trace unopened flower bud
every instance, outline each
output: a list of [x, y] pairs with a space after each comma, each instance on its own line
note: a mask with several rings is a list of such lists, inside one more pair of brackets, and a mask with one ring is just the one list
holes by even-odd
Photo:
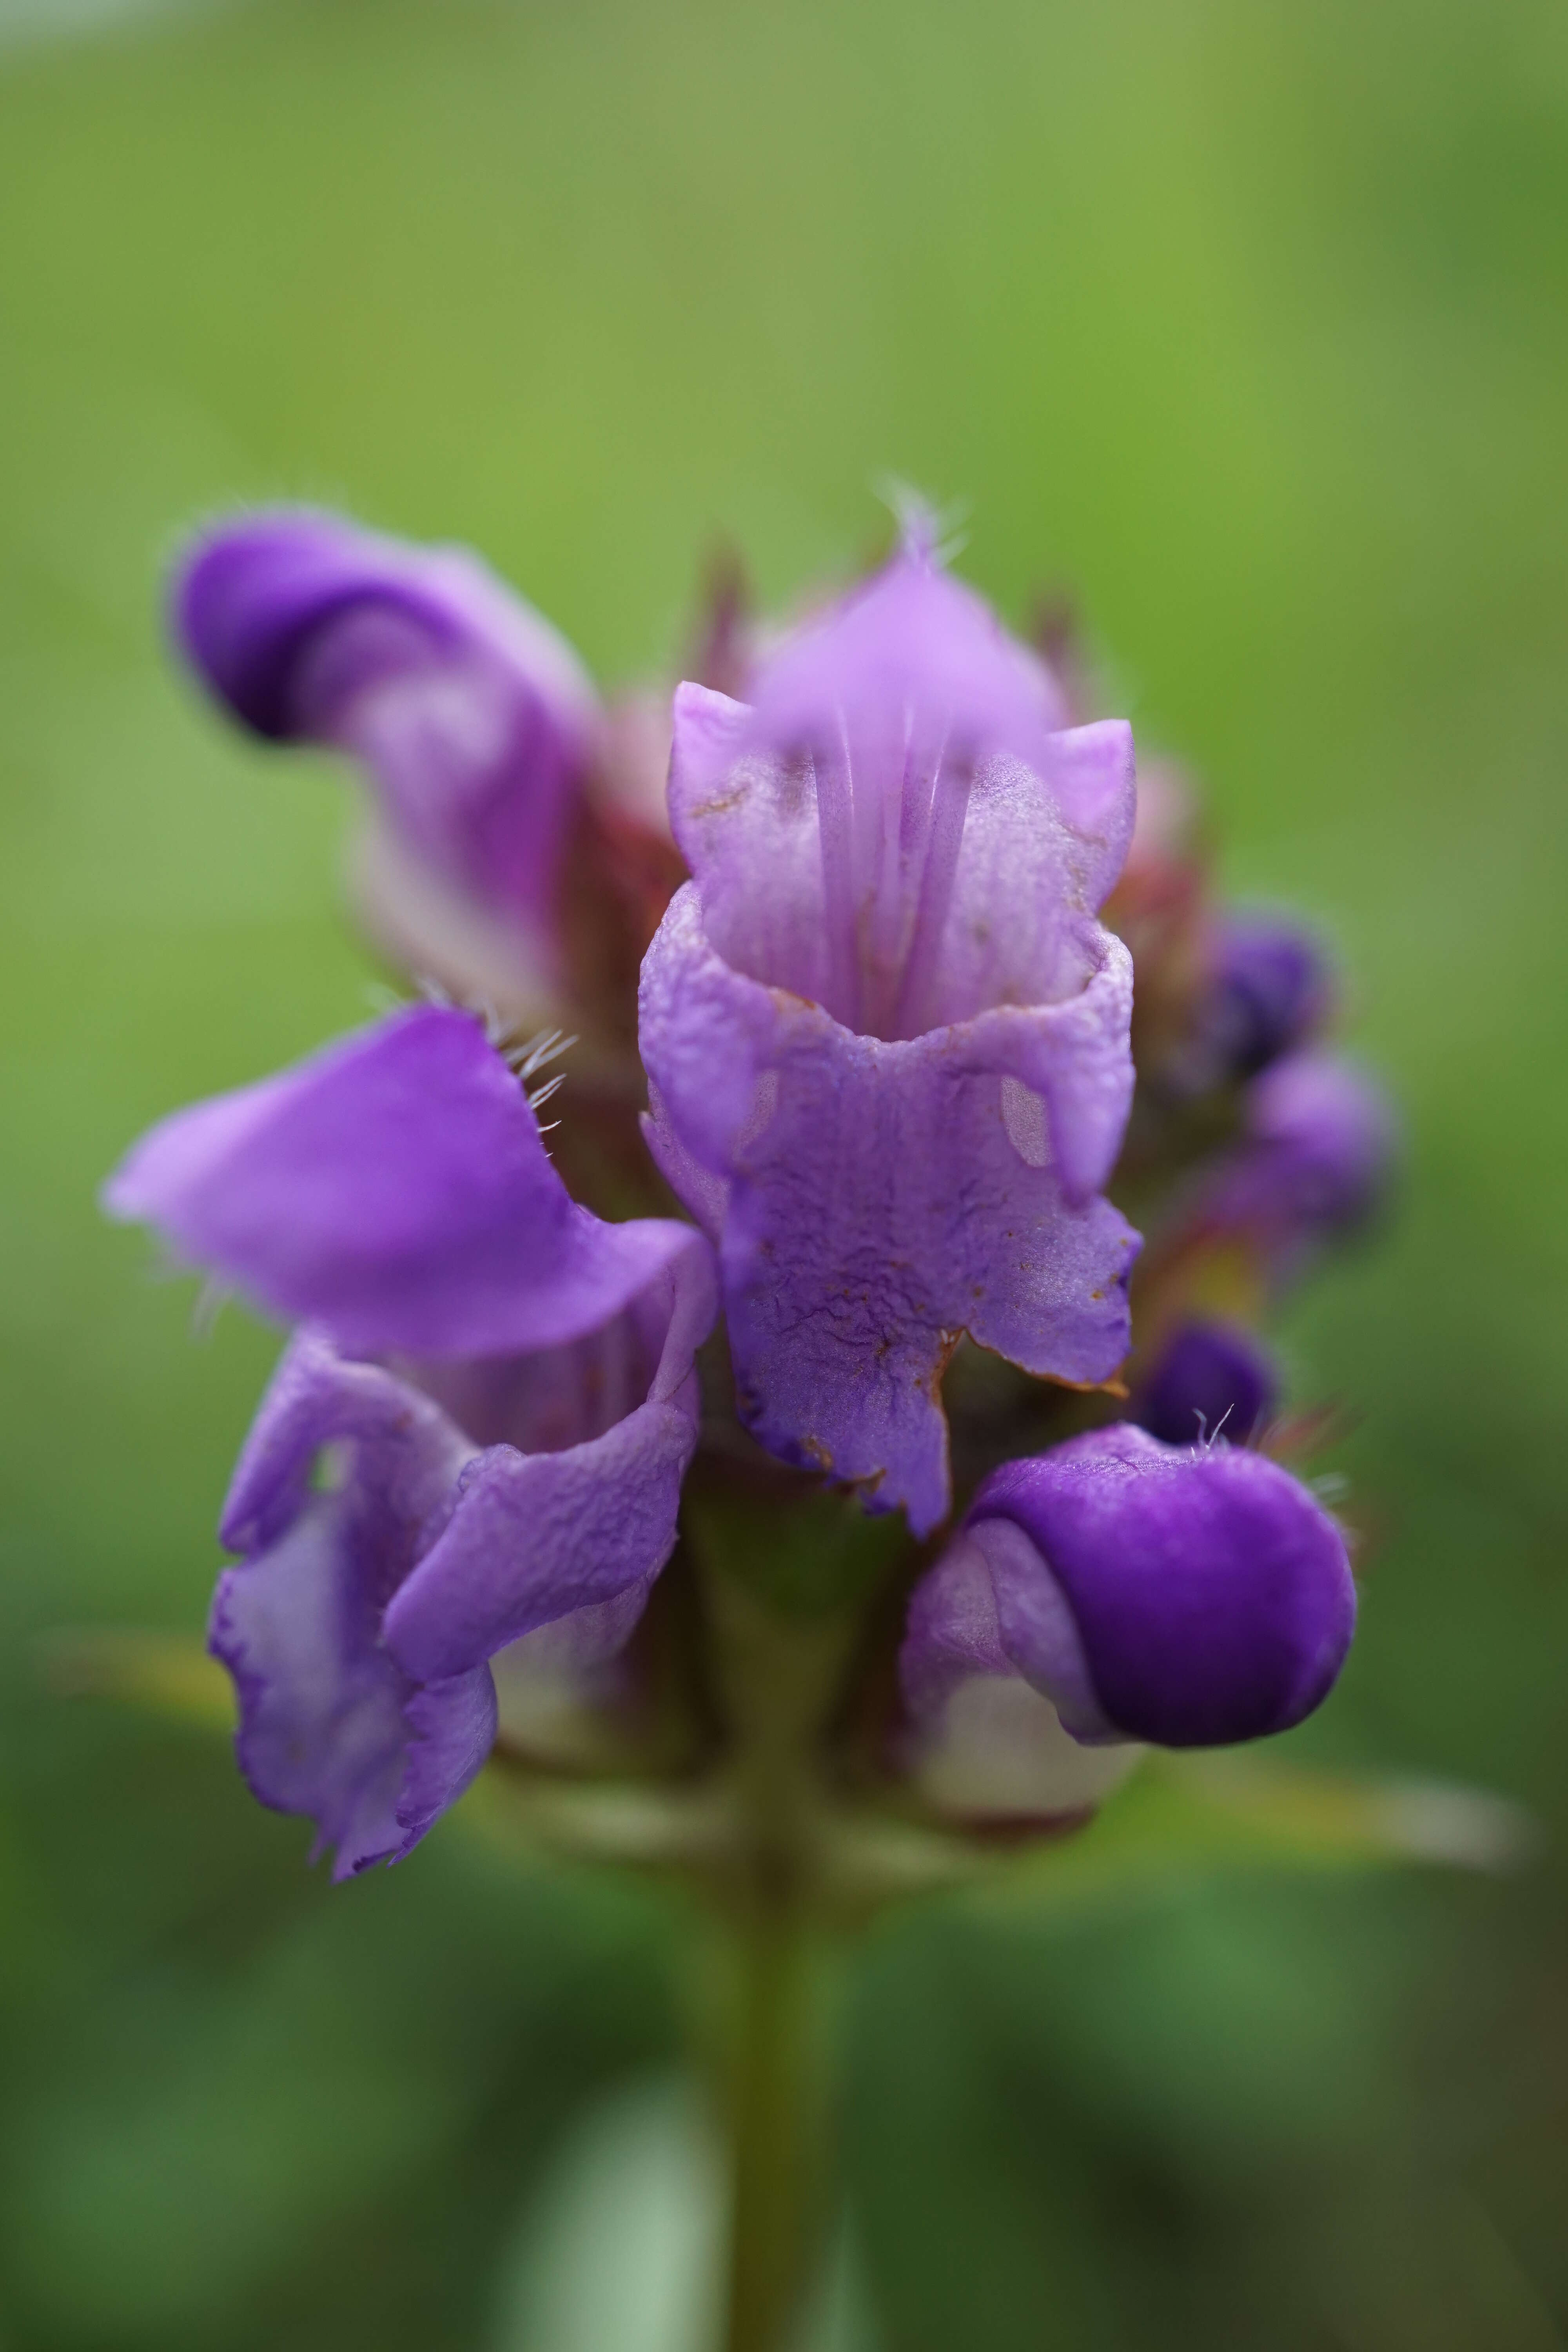
[[1191, 1444], [1223, 1436], [1234, 1445], [1251, 1443], [1274, 1412], [1279, 1391], [1272, 1359], [1259, 1339], [1238, 1326], [1194, 1318], [1179, 1324], [1133, 1391], [1131, 1418], [1152, 1436], [1173, 1445]]
[[1067, 1735], [1090, 1748], [1140, 1741], [1172, 1748], [1225, 1745], [1278, 1733], [1299, 1722], [1322, 1701], [1339, 1672], [1353, 1630], [1356, 1600], [1340, 1528], [1298, 1481], [1261, 1454], [1226, 1447], [1171, 1448], [1140, 1429], [1122, 1424], [1079, 1437], [1042, 1456], [1010, 1463], [984, 1482], [956, 1540], [913, 1593], [900, 1667], [905, 1696], [929, 1771], [965, 1730], [965, 1688], [977, 1677], [1017, 1680], [1050, 1704]]

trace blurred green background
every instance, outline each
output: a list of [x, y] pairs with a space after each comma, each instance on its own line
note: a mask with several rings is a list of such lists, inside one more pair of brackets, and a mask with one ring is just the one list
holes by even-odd
[[[0, 0], [0, 715], [5, 1490], [0, 1598], [0, 2348], [521, 2348], [531, 2209], [592, 2104], [674, 2063], [666, 1923], [639, 1895], [517, 1866], [454, 1822], [405, 1868], [335, 1892], [304, 1867], [304, 1831], [250, 1804], [217, 1738], [48, 1690], [39, 1642], [62, 1624], [201, 1625], [225, 1474], [276, 1340], [233, 1310], [197, 1341], [187, 1286], [150, 1285], [142, 1241], [97, 1223], [94, 1184], [137, 1129], [185, 1097], [249, 1078], [363, 1015], [366, 968], [339, 920], [343, 790], [323, 762], [267, 761], [223, 732], [163, 658], [156, 604], [168, 551], [195, 518], [240, 498], [309, 494], [402, 531], [471, 539], [617, 680], [673, 657], [699, 561], [718, 533], [741, 541], [770, 596], [848, 563], [879, 528], [868, 486], [889, 469], [972, 507], [967, 570], [1015, 614], [1037, 583], [1071, 582], [1145, 744], [1176, 750], [1205, 778], [1233, 885], [1315, 909], [1344, 949], [1358, 1044], [1391, 1077], [1409, 1129], [1405, 1202], [1388, 1240], [1318, 1283], [1287, 1334], [1299, 1396], [1342, 1395], [1362, 1416], [1340, 1459], [1382, 1532], [1352, 1670], [1297, 1753], [1484, 1784], [1568, 1822], [1563, 1533], [1564, 768], [1568, 761], [1568, 17], [1558, 0], [268, 0], [183, 12]], [[931, 1914], [879, 1937], [852, 1997], [847, 2136], [866, 2284], [885, 2352], [1249, 2347], [1319, 2352], [1544, 2352], [1568, 2339], [1568, 1874], [1552, 1848], [1514, 1878], [1198, 1874], [1062, 1918]]]

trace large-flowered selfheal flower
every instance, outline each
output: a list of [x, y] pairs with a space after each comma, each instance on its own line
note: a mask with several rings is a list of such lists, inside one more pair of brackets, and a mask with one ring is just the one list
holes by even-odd
[[357, 756], [372, 774], [379, 818], [366, 865], [372, 916], [405, 961], [438, 972], [496, 972], [504, 990], [544, 996], [559, 975], [563, 859], [601, 723], [596, 697], [573, 650], [552, 627], [464, 550], [416, 548], [308, 509], [252, 514], [208, 534], [191, 553], [176, 583], [174, 624], [184, 651], [210, 688], [245, 725], [268, 739], [317, 742]]
[[240, 1693], [240, 1764], [263, 1801], [313, 1817], [342, 1874], [407, 1852], [484, 1761], [495, 1727], [489, 1657], [546, 1626], [576, 1617], [584, 1653], [623, 1640], [674, 1543], [680, 1483], [696, 1443], [699, 1401], [693, 1359], [717, 1309], [710, 1251], [695, 1230], [668, 1220], [607, 1226], [566, 1197], [518, 1080], [466, 1013], [418, 1007], [275, 1078], [175, 1115], [134, 1148], [105, 1193], [113, 1213], [153, 1222], [177, 1253], [302, 1327], [282, 1360], [245, 1449], [223, 1517], [223, 1538], [244, 1557], [219, 1582], [210, 1636]]
[[1302, 1486], [1264, 1455], [1224, 1446], [1173, 1448], [1125, 1423], [1083, 1435], [1043, 1455], [1009, 1464], [984, 1481], [956, 1539], [913, 1594], [900, 1668], [907, 1703], [939, 1783], [962, 1769], [973, 1784], [982, 1779], [986, 1726], [1005, 1712], [987, 1684], [1019, 1685], [1047, 1704], [1057, 1727], [1083, 1748], [1117, 1749], [1140, 1741], [1174, 1748], [1237, 1743], [1280, 1732], [1303, 1719], [1329, 1693], [1354, 1631], [1355, 1593], [1342, 1530]]
[[747, 704], [689, 685], [678, 694], [670, 787], [671, 823], [695, 879], [675, 898], [644, 964], [639, 1037], [651, 1087], [650, 1142], [670, 1182], [718, 1241], [741, 1418], [778, 1455], [861, 1485], [872, 1509], [903, 1507], [919, 1532], [948, 1508], [946, 1440], [939, 1391], [942, 1366], [963, 1333], [1030, 1371], [1088, 1383], [1109, 1378], [1127, 1349], [1126, 1279], [1137, 1238], [1098, 1193], [1116, 1156], [1129, 1107], [1131, 967], [1125, 949], [1093, 919], [1124, 856], [1134, 803], [1131, 735], [1119, 722], [1069, 729], [1050, 675], [915, 541], [865, 587], [786, 645], [759, 673]]

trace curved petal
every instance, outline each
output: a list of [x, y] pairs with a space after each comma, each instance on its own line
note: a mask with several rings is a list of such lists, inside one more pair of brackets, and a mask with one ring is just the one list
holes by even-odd
[[699, 1234], [689, 1234], [689, 1247], [657, 1280], [642, 1307], [661, 1319], [664, 1338], [644, 1402], [595, 1437], [549, 1453], [525, 1454], [510, 1444], [493, 1444], [473, 1461], [461, 1480], [449, 1522], [396, 1594], [386, 1614], [386, 1641], [400, 1664], [422, 1680], [457, 1674], [546, 1625], [647, 1587], [674, 1547], [681, 1482], [696, 1444], [700, 1402], [692, 1359], [717, 1310], [711, 1255]]
[[[1261, 1454], [1218, 1446], [1197, 1450], [1165, 1447], [1142, 1430], [1123, 1424], [1078, 1438], [1041, 1457], [1008, 1464], [984, 1483], [969, 1517], [969, 1532], [984, 1542], [1001, 1646], [1024, 1677], [1056, 1701], [1070, 1728], [1086, 1685], [1107, 1733], [1175, 1747], [1223, 1745], [1279, 1732], [1303, 1719], [1325, 1696], [1342, 1664], [1353, 1629], [1356, 1600], [1342, 1531], [1302, 1486]], [[997, 1520], [1013, 1529], [1005, 1544], [984, 1538]]]
[[993, 1553], [1011, 1538], [1026, 1546], [1027, 1538], [1000, 1519], [961, 1533], [912, 1594], [900, 1673], [916, 1733], [910, 1761], [922, 1793], [941, 1809], [968, 1815], [1058, 1819], [1091, 1810], [1128, 1774], [1143, 1750], [1108, 1729], [1092, 1698], [1070, 1622], [1063, 1626], [1054, 1696], [1026, 1681], [1002, 1641], [993, 1575]]
[[595, 696], [574, 654], [554, 630], [465, 551], [414, 547], [310, 509], [287, 509], [248, 516], [209, 533], [189, 555], [175, 583], [173, 617], [183, 648], [210, 687], [247, 727], [274, 740], [319, 741], [356, 754], [371, 770], [387, 821], [410, 851], [452, 884], [530, 925], [547, 947], [566, 825], [590, 758], [598, 721]]
[[1026, 1534], [1007, 1518], [966, 1522], [933, 1568], [917, 1585], [910, 1598], [900, 1672], [906, 1702], [917, 1723], [938, 1723], [955, 1691], [975, 1677], [1017, 1677], [1026, 1671], [1016, 1651], [1016, 1607], [1005, 1629], [998, 1592], [1024, 1587], [1034, 1603], [1029, 1679], [1055, 1706], [1064, 1725], [1079, 1740], [1096, 1745], [1121, 1737], [1105, 1715], [1095, 1690], [1078, 1628], [1063, 1596], [1048, 1577], [1040, 1576], [1038, 1552]]
[[[650, 1140], [669, 1172], [686, 1157], [727, 1184], [720, 1255], [742, 1418], [765, 1446], [785, 1458], [866, 1486], [874, 1509], [905, 1506], [918, 1532], [931, 1528], [948, 1509], [945, 1430], [937, 1391], [943, 1363], [963, 1331], [1030, 1371], [1092, 1382], [1113, 1373], [1128, 1345], [1125, 1284], [1137, 1240], [1114, 1210], [1062, 1181], [1060, 1137], [1079, 1147], [1079, 1168], [1097, 1164], [1106, 1103], [1118, 1094], [1125, 1052], [1125, 957], [1108, 953], [1103, 1012], [1084, 1005], [1004, 1007], [961, 1026], [895, 1044], [847, 1032], [818, 1007], [739, 974], [708, 944], [695, 885], [675, 898], [643, 967], [640, 1042], [658, 1108]], [[1105, 1062], [1096, 1034], [1121, 1039]]]
[[670, 784], [671, 825], [699, 884], [710, 940], [737, 971], [817, 1002], [853, 1032], [903, 1040], [1000, 1005], [1057, 1002], [1075, 994], [1096, 960], [1088, 920], [1116, 878], [1131, 839], [1134, 798], [1131, 733], [1121, 721], [1068, 730], [1059, 691], [1037, 658], [1007, 635], [983, 602], [910, 547], [863, 588], [786, 644], [760, 675], [752, 706], [689, 684], [676, 697]]
[[458, 1476], [476, 1448], [438, 1406], [378, 1365], [345, 1359], [321, 1332], [308, 1328], [296, 1334], [279, 1360], [236, 1465], [219, 1523], [220, 1541], [237, 1552], [255, 1552], [277, 1541], [307, 1504], [314, 1465], [325, 1445], [345, 1441], [376, 1461], [380, 1482], [391, 1497], [391, 1525], [401, 1533], [395, 1547], [405, 1567], [418, 1531], [446, 1514]]
[[398, 1014], [274, 1077], [174, 1115], [136, 1145], [104, 1190], [111, 1214], [153, 1222], [184, 1260], [210, 1269], [279, 1317], [321, 1323], [346, 1350], [437, 1358], [490, 1354], [562, 1344], [605, 1321], [689, 1246], [689, 1227], [660, 1219], [606, 1225], [571, 1201], [542, 1146], [535, 1117], [515, 1076], [468, 1014], [426, 1005]]
[[[494, 1692], [485, 1667], [423, 1690], [389, 1656], [381, 1635], [384, 1604], [449, 1505], [453, 1483], [467, 1448], [442, 1413], [376, 1368], [343, 1361], [315, 1334], [297, 1339], [275, 1377], [242, 1458], [224, 1517], [224, 1538], [249, 1554], [218, 1580], [208, 1644], [235, 1677], [241, 1714], [236, 1750], [244, 1776], [261, 1802], [315, 1821], [321, 1847], [336, 1848], [336, 1877], [404, 1854], [479, 1769], [494, 1736]], [[337, 1485], [312, 1492], [309, 1476], [326, 1448], [342, 1447]]]

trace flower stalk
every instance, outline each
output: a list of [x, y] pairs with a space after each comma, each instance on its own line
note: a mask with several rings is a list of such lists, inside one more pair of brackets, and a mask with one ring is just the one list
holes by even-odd
[[727, 2152], [728, 2218], [724, 2291], [723, 2352], [782, 2352], [794, 2340], [808, 2296], [822, 2270], [827, 2233], [836, 2208], [826, 1973], [830, 1958], [797, 1889], [783, 1887], [744, 1916], [728, 1921], [728, 2051], [721, 2087]]

